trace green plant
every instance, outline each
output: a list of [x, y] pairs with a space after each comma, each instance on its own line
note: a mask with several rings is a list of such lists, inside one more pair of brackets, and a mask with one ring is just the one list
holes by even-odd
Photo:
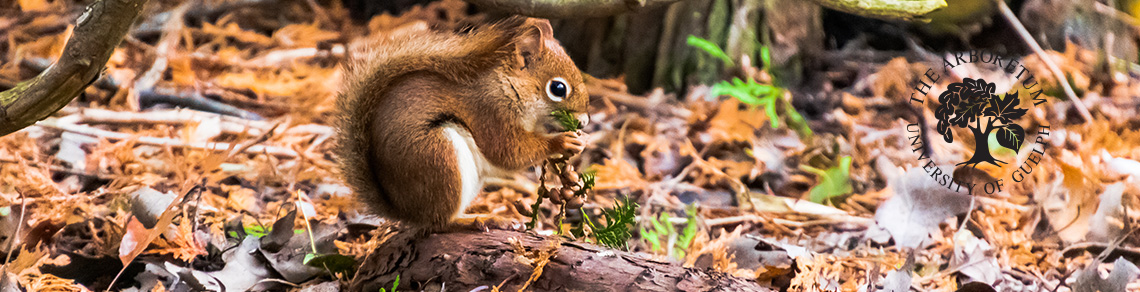
[[[252, 224], [250, 225], [246, 225], [242, 228], [245, 236], [262, 237], [266, 235], [271, 231], [271, 227], [258, 224]], [[227, 233], [231, 238], [242, 239], [242, 235], [235, 231], [230, 231]]]
[[356, 268], [356, 262], [354, 258], [349, 256], [338, 254], [325, 254], [307, 253], [304, 258], [302, 263], [308, 266], [327, 269], [331, 274], [354, 275]]
[[733, 78], [731, 82], [725, 80], [713, 85], [710, 91], [710, 96], [714, 96], [729, 95], [746, 104], [753, 106], [760, 106], [765, 108], [766, 113], [769, 117], [772, 129], [779, 126], [775, 104], [778, 97], [782, 94], [783, 90], [775, 86], [757, 83], [755, 80], [749, 79], [745, 81], [738, 78]]
[[[729, 95], [746, 104], [756, 107], [763, 107], [773, 129], [779, 127], [779, 118], [776, 101], [781, 101], [784, 109], [784, 115], [787, 119], [790, 126], [803, 137], [811, 136], [812, 132], [802, 115], [795, 111], [790, 102], [782, 98], [785, 89], [771, 84], [760, 84], [750, 77], [745, 80], [735, 76], [731, 81], [726, 80], [715, 84], [711, 87], [709, 95], [713, 97], [724, 95]], [[732, 66], [732, 61], [721, 49], [711, 42], [694, 36], [689, 36], [687, 43], [725, 61], [725, 65]], [[760, 46], [760, 58], [762, 62], [761, 70], [770, 70], [771, 60], [769, 46]]]
[[392, 286], [391, 290], [388, 290], [384, 288], [380, 288], [379, 292], [395, 292], [398, 290], [396, 290], [398, 286], [400, 280], [400, 276], [398, 275], [397, 275]]
[[581, 130], [581, 124], [579, 120], [568, 110], [562, 109], [558, 109], [551, 113], [563, 128], [566, 132]]
[[850, 183], [850, 168], [852, 160], [851, 156], [845, 156], [840, 159], [839, 164], [826, 170], [822, 170], [805, 165], [801, 165], [800, 168], [808, 172], [815, 174], [820, 177], [820, 183], [812, 188], [809, 192], [809, 200], [816, 203], [822, 203], [826, 200], [839, 196], [851, 193], [854, 190]]
[[692, 46], [702, 50], [710, 55], [719, 59], [724, 62], [725, 66], [733, 66], [734, 64], [733, 60], [718, 46], [714, 43], [710, 41], [693, 35], [689, 35], [686, 41], [689, 46]]
[[651, 229], [640, 228], [640, 234], [642, 238], [648, 243], [653, 252], [658, 253], [668, 253], [677, 258], [683, 258], [691, 245], [697, 233], [698, 228], [696, 218], [696, 207], [690, 206], [686, 211], [687, 219], [684, 227], [679, 234], [677, 233], [668, 213], [662, 213], [658, 215], [656, 219], [650, 219]]
[[619, 249], [627, 249], [627, 244], [631, 236], [629, 229], [635, 222], [638, 204], [627, 198], [624, 202], [620, 201], [616, 201], [614, 207], [605, 209], [603, 212], [606, 218], [606, 222], [605, 226], [600, 226], [594, 223], [586, 214], [585, 210], [581, 210], [582, 212], [584, 224], [589, 226], [589, 232], [585, 231], [582, 226], [571, 232], [582, 235], [592, 235], [597, 242], [608, 247]]
[[[545, 198], [549, 198], [559, 207], [560, 211], [556, 217], [556, 233], [562, 234], [562, 227], [567, 209], [568, 200], [584, 201], [587, 192], [591, 190], [595, 183], [596, 173], [591, 171], [575, 173], [568, 164], [568, 156], [547, 159], [542, 166], [543, 173], [539, 176], [539, 187], [537, 191], [538, 197], [528, 210], [519, 212], [532, 218], [526, 225], [528, 230], [536, 227], [541, 213], [538, 211]], [[552, 117], [562, 126], [564, 131], [569, 132], [581, 130], [582, 124], [569, 110], [559, 109], [551, 113]], [[561, 177], [562, 186], [560, 190], [546, 188], [546, 172], [552, 169], [556, 177]], [[564, 198], [560, 197], [565, 190], [573, 190], [573, 198]], [[578, 208], [579, 204], [569, 208]], [[516, 208], [525, 208], [524, 205]]]

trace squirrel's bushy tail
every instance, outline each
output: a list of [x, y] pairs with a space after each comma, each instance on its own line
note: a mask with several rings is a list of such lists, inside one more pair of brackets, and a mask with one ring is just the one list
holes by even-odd
[[[527, 20], [522, 17], [511, 17], [496, 23], [475, 29], [465, 34], [421, 30], [392, 34], [371, 42], [363, 47], [360, 54], [350, 57], [343, 68], [345, 76], [341, 91], [337, 100], [335, 121], [339, 136], [335, 151], [339, 158], [340, 172], [358, 197], [387, 198], [376, 179], [371, 167], [372, 127], [377, 107], [394, 81], [405, 75], [417, 72], [428, 71], [438, 74], [447, 79], [459, 82], [477, 77], [476, 74], [510, 59], [513, 49], [512, 43]], [[380, 204], [372, 204], [373, 211], [385, 215], [388, 211]]]

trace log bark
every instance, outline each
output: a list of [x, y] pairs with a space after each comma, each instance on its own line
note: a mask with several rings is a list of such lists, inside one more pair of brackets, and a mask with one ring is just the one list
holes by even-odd
[[[517, 291], [526, 286], [526, 291], [773, 291], [752, 281], [717, 272], [682, 267], [677, 263], [648, 259], [629, 252], [620, 251], [585, 243], [565, 241], [556, 237], [549, 238], [513, 231], [494, 230], [486, 232], [444, 233], [419, 236], [398, 233], [375, 249], [365, 260], [350, 284], [349, 291], [377, 291], [381, 288], [389, 288], [399, 275], [400, 290], [419, 291], [471, 291], [486, 285], [485, 292], [498, 285], [501, 291]], [[553, 256], [543, 266], [540, 254], [553, 252]], [[536, 266], [542, 267], [538, 275], [534, 275]], [[534, 281], [526, 285], [533, 275]]]

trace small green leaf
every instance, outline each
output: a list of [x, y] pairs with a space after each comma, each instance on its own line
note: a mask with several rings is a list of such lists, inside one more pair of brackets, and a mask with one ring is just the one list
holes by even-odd
[[[714, 97], [724, 95], [728, 95], [733, 97], [746, 104], [754, 106], [760, 106], [764, 102], [749, 92], [745, 85], [735, 85], [726, 81], [721, 81], [720, 83], [714, 84], [710, 91], [710, 96]], [[739, 82], [739, 79], [734, 80]]]
[[646, 230], [644, 227], [640, 228], [640, 236], [650, 244], [651, 250], [655, 251], [659, 251], [662, 249], [660, 243], [659, 234], [650, 230]]
[[531, 220], [525, 224], [527, 230], [533, 230], [537, 225], [541, 212], [538, 211], [540, 207], [546, 194], [546, 189], [541, 187], [540, 187], [538, 191], [538, 195], [535, 203], [530, 206], [533, 211], [531, 215]]
[[589, 170], [579, 173], [579, 177], [583, 184], [582, 190], [587, 190], [593, 188], [596, 182], [596, 171], [592, 170]]
[[820, 183], [810, 190], [809, 200], [816, 203], [822, 203], [826, 200], [850, 193], [853, 189], [850, 183], [850, 168], [852, 160], [850, 156], [845, 156], [840, 159], [839, 165], [823, 171], [805, 166], [800, 168], [816, 174], [820, 176]]
[[791, 103], [785, 100], [785, 115], [789, 121], [789, 127], [793, 127], [799, 133], [801, 137], [808, 137], [813, 135], [812, 131], [808, 125], [807, 122], [799, 112], [795, 110]]
[[9, 206], [3, 206], [5, 207], [0, 207], [0, 216], [9, 216], [11, 213], [11, 207]]
[[636, 212], [638, 205], [629, 199], [622, 201], [616, 201], [613, 208], [604, 209], [604, 213], [606, 218], [606, 225], [602, 227], [596, 225], [584, 215], [584, 222], [589, 225], [594, 232], [594, 236], [598, 243], [612, 248], [625, 249], [631, 236], [629, 227], [635, 225]]
[[248, 225], [243, 228], [247, 236], [262, 237], [268, 234], [271, 228], [266, 228], [265, 226], [257, 225]]
[[329, 254], [321, 255], [310, 253], [305, 255], [303, 262], [306, 265], [318, 268], [325, 268], [334, 274], [351, 275], [355, 273], [356, 265], [355, 259], [348, 256], [337, 254]]
[[733, 66], [734, 64], [733, 60], [718, 46], [710, 41], [696, 36], [690, 35], [687, 39], [687, 44], [702, 50], [714, 57], [718, 58], [722, 60], [726, 66]]
[[1019, 150], [1024, 141], [1025, 131], [1019, 124], [1009, 124], [998, 128], [996, 132], [997, 140], [998, 144], [1002, 146], [1010, 149], [1015, 152]]
[[723, 95], [728, 95], [733, 97], [745, 104], [758, 107], [764, 107], [765, 112], [769, 119], [772, 128], [779, 128], [779, 118], [776, 106], [776, 102], [783, 93], [783, 89], [772, 85], [760, 84], [755, 81], [750, 79], [745, 81], [735, 77], [731, 82], [727, 81], [722, 81], [711, 86], [709, 96], [716, 97]]
[[760, 47], [760, 56], [763, 63], [762, 65], [762, 69], [767, 69], [770, 67], [771, 63], [770, 51], [769, 47], [765, 45]]
[[579, 120], [575, 117], [573, 113], [568, 110], [564, 109], [558, 109], [551, 113], [556, 119], [563, 128], [564, 131], [569, 132], [576, 131], [581, 129], [581, 124]]
[[687, 215], [687, 219], [685, 228], [682, 231], [678, 239], [678, 248], [681, 252], [682, 255], [689, 247], [696, 236], [698, 229], [698, 225], [696, 219], [697, 215], [695, 206], [690, 206], [686, 211]]
[[779, 127], [778, 116], [775, 107], [773, 103], [774, 99], [769, 99], [766, 105], [766, 112], [770, 121], [771, 127], [774, 129]]
[[397, 275], [395, 280], [391, 289], [391, 291], [389, 291], [384, 288], [380, 288], [380, 291], [383, 292], [396, 292], [396, 290], [400, 281], [400, 277], [401, 276]]

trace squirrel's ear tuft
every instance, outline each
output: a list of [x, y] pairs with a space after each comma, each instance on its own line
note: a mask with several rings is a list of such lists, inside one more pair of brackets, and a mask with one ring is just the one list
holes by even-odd
[[543, 52], [547, 40], [553, 39], [552, 28], [548, 20], [542, 19], [528, 18], [520, 28], [520, 31], [514, 42], [516, 51], [516, 57], [520, 68], [524, 68], [535, 62]]

